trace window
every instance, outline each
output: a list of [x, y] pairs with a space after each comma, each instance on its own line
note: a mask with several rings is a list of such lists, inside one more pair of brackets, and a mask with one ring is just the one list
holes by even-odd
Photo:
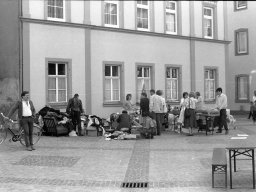
[[120, 85], [121, 83], [121, 73], [120, 75], [121, 70], [121, 66], [119, 65], [111, 65], [107, 64], [106, 66], [105, 64], [105, 79], [104, 84], [105, 82], [104, 89], [104, 102], [113, 102], [120, 101], [121, 95]]
[[248, 29], [240, 29], [235, 31], [235, 55], [247, 55], [249, 53], [248, 48]]
[[236, 102], [248, 102], [249, 100], [249, 76], [247, 75], [237, 75], [236, 78]]
[[140, 30], [149, 31], [150, 28], [149, 23], [149, 1], [141, 0], [143, 1], [137, 1], [137, 29]]
[[116, 27], [120, 26], [119, 25], [119, 14], [118, 1], [105, 1], [104, 4], [104, 20], [105, 26]]
[[247, 1], [234, 1], [234, 8], [236, 11], [239, 10], [247, 9]]
[[166, 25], [165, 23], [166, 29], [166, 33], [175, 34], [177, 34], [177, 2], [175, 1], [166, 1], [165, 13], [166, 15], [165, 14], [166, 20]]
[[203, 10], [203, 23], [204, 29], [203, 27], [204, 38], [214, 39], [213, 38], [213, 31], [214, 33], [213, 26], [213, 8], [208, 7], [204, 7]]
[[50, 20], [63, 21], [65, 18], [65, 4], [64, 0], [48, 0], [47, 9], [47, 18]]
[[49, 62], [48, 65], [48, 102], [51, 103], [60, 103], [67, 102], [67, 64], [65, 63], [59, 63]]
[[178, 101], [179, 82], [179, 68], [167, 67], [166, 70], [166, 100], [169, 101]]
[[150, 95], [151, 83], [151, 67], [145, 66], [137, 66], [137, 102], [140, 102], [141, 93], [143, 92], [147, 93], [147, 97], [148, 96]]
[[207, 101], [211, 101], [215, 100], [215, 96], [216, 80], [216, 69], [206, 69], [205, 72], [205, 99], [203, 100]]

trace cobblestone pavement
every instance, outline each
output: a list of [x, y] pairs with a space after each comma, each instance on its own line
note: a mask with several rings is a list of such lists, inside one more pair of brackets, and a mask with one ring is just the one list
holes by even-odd
[[[11, 192], [49, 192], [62, 191], [67, 192], [71, 191], [78, 192], [179, 192], [201, 192], [224, 191], [232, 191], [236, 192], [253, 191], [252, 186], [251, 162], [244, 159], [237, 162], [237, 166], [238, 172], [233, 174], [233, 190], [223, 188], [224, 184], [224, 175], [215, 175], [215, 189], [212, 188], [211, 177], [211, 161], [213, 148], [218, 147], [225, 147], [227, 143], [227, 139], [232, 136], [243, 133], [255, 137], [256, 131], [256, 126], [244, 116], [237, 117], [237, 129], [230, 129], [229, 135], [221, 134], [215, 134], [206, 136], [204, 132], [196, 133], [193, 137], [166, 131], [160, 136], [155, 136], [154, 139], [127, 140], [117, 141], [119, 140], [105, 141], [103, 137], [49, 137], [43, 136], [37, 145], [35, 151], [25, 151], [24, 147], [17, 143], [11, 143], [7, 140], [0, 147], [0, 192], [10, 191]], [[135, 183], [142, 188], [126, 188], [132, 186]], [[228, 186], [229, 184], [229, 173], [228, 175]]]

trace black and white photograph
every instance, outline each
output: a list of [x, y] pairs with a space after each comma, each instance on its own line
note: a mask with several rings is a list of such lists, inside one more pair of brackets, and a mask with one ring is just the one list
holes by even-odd
[[234, 1], [112, 0], [0, 0], [0, 192], [191, 192], [208, 192], [223, 191], [246, 192], [255, 191], [256, 105], [256, 1]]

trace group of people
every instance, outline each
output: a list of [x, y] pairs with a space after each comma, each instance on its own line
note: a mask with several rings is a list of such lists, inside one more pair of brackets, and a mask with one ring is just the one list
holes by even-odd
[[[17, 110], [18, 112], [18, 117], [20, 124], [24, 131], [24, 137], [26, 148], [26, 150], [30, 151], [35, 150], [35, 148], [33, 144], [33, 126], [34, 120], [36, 113], [33, 103], [30, 99], [30, 95], [28, 91], [23, 91], [21, 94], [21, 100], [18, 100], [12, 107], [9, 112], [7, 116], [10, 119]], [[78, 134], [81, 135], [81, 123], [80, 116], [82, 112], [84, 112], [82, 105], [82, 101], [79, 99], [79, 95], [75, 93], [74, 97], [69, 100], [67, 107], [67, 113], [71, 115], [72, 121], [75, 128], [77, 124], [78, 126]]]
[[[161, 90], [154, 91], [156, 90], [152, 89], [150, 91], [150, 98], [147, 97], [147, 93], [142, 91], [140, 101], [140, 112], [142, 119], [143, 123], [144, 122], [146, 117], [150, 117], [156, 121], [156, 129], [157, 135], [161, 135], [161, 131], [164, 118], [164, 114], [167, 113], [167, 108], [166, 104], [165, 99], [163, 96], [163, 91]], [[131, 103], [132, 96], [131, 94], [127, 94], [126, 96], [126, 100], [123, 105], [124, 113], [126, 113], [130, 114], [135, 113], [133, 112], [137, 110], [136, 105]]]
[[[203, 99], [199, 92], [193, 93], [195, 92], [184, 92], [180, 104], [180, 113], [178, 121], [178, 124], [184, 125], [184, 127], [189, 129], [189, 134], [187, 135], [192, 136], [193, 134], [193, 128], [197, 128], [197, 122], [196, 111], [204, 110], [203, 109]], [[227, 111], [226, 113], [227, 105], [227, 96], [223, 93], [222, 92], [222, 87], [221, 89], [220, 87], [216, 89], [216, 104], [214, 108], [211, 109], [214, 110], [218, 110], [219, 114], [220, 114], [218, 120], [217, 124], [219, 125], [217, 133], [222, 133], [222, 128], [224, 125], [225, 133], [226, 134], [228, 134], [227, 117]], [[187, 112], [184, 111], [189, 110], [189, 115], [186, 115]]]
[[[152, 118], [156, 121], [156, 125], [157, 135], [161, 135], [161, 131], [163, 124], [164, 114], [167, 113], [167, 108], [165, 100], [162, 90], [158, 90], [150, 89], [150, 97], [149, 99], [145, 91], [141, 93], [140, 106], [140, 113], [143, 118], [148, 116]], [[17, 109], [18, 111], [18, 116], [20, 123], [24, 130], [26, 149], [29, 151], [35, 150], [33, 143], [33, 119], [35, 115], [35, 109], [32, 102], [29, 98], [29, 92], [24, 90], [21, 94], [21, 100], [17, 101], [13, 107], [12, 107], [7, 116], [10, 118]], [[182, 124], [190, 130], [190, 135], [192, 135], [193, 128], [197, 127], [196, 126], [196, 120], [195, 109], [199, 109], [203, 105], [203, 101], [201, 96], [199, 92], [194, 93], [192, 92], [188, 93], [184, 92], [181, 100], [180, 107], [180, 114], [178, 122]], [[81, 135], [81, 121], [80, 116], [84, 111], [82, 106], [82, 102], [79, 98], [79, 94], [75, 94], [74, 97], [69, 100], [66, 110], [67, 113], [71, 115], [72, 121], [75, 128], [78, 124], [78, 135]], [[228, 128], [226, 119], [227, 97], [223, 92], [222, 94], [222, 88], [217, 88], [216, 91], [217, 96], [216, 103], [216, 108], [220, 113], [218, 134], [222, 132], [223, 125], [228, 135]], [[132, 113], [137, 110], [135, 106], [131, 103], [132, 95], [127, 93], [126, 100], [123, 106], [123, 117], [124, 121], [128, 121], [128, 115]], [[190, 109], [190, 117], [184, 117], [185, 109]], [[256, 92], [255, 90], [254, 95], [255, 93], [254, 102], [256, 103]], [[122, 116], [118, 120], [121, 125], [122, 120]], [[255, 105], [256, 110], [256, 104]]]
[[[150, 97], [148, 98], [146, 93], [144, 92], [141, 93], [140, 106], [140, 113], [143, 118], [149, 116], [155, 120], [156, 122], [157, 135], [161, 135], [162, 125], [163, 127], [164, 114], [167, 113], [167, 108], [165, 100], [162, 90], [158, 90], [150, 89]], [[199, 92], [184, 92], [180, 104], [180, 112], [179, 117], [177, 123], [189, 129], [189, 134], [187, 135], [193, 136], [193, 129], [197, 127], [197, 122], [196, 111], [203, 110], [203, 99]], [[217, 120], [217, 124], [219, 125], [217, 133], [222, 133], [223, 126], [225, 130], [225, 134], [228, 134], [227, 115], [226, 108], [227, 110], [227, 96], [222, 92], [222, 88], [216, 88], [216, 104], [213, 109], [217, 110], [219, 112], [219, 116]], [[126, 100], [123, 105], [124, 113], [131, 114], [136, 110], [136, 106], [131, 103], [132, 95], [127, 93]]]

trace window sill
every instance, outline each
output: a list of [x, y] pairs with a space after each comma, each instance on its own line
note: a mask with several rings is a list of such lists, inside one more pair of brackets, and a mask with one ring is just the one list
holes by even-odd
[[122, 106], [122, 102], [118, 101], [119, 102], [104, 102], [103, 105], [105, 107], [121, 107]]
[[237, 53], [236, 51], [235, 56], [239, 56], [248, 55], [250, 54], [248, 52], [244, 53]]
[[48, 103], [48, 105], [55, 109], [66, 109], [68, 103], [66, 102], [62, 102], [60, 103]]
[[249, 99], [243, 100], [236, 99], [235, 102], [236, 103], [249, 103], [251, 101]]
[[47, 17], [47, 20], [54, 21], [65, 22], [65, 18], [60, 19], [58, 18], [51, 17]]
[[215, 104], [216, 102], [216, 100], [205, 100], [204, 103], [207, 104]]

